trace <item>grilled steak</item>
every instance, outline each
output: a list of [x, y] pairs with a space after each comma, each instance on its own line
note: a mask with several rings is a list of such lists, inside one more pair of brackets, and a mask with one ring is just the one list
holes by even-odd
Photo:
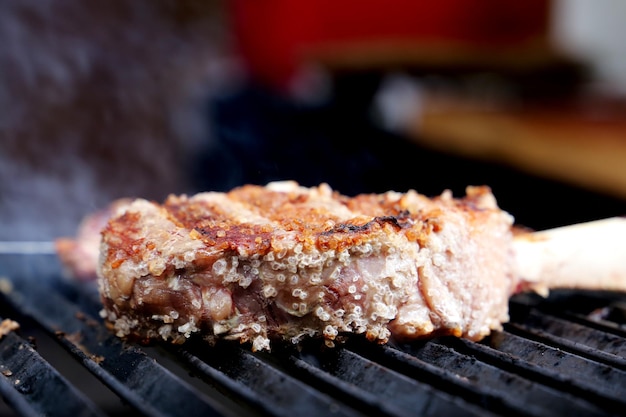
[[102, 233], [98, 283], [104, 307], [102, 314], [118, 336], [145, 339], [164, 339], [180, 344], [195, 332], [210, 340], [225, 338], [251, 344], [253, 350], [270, 350], [270, 340], [283, 339], [296, 343], [304, 337], [323, 337], [329, 345], [344, 333], [364, 334], [369, 340], [384, 343], [391, 339], [404, 340], [445, 333], [478, 341], [508, 320], [508, 299], [519, 283], [512, 269], [512, 216], [499, 209], [489, 187], [468, 187], [464, 198], [454, 198], [448, 191], [432, 199], [412, 191], [405, 193], [366, 194], [350, 197], [335, 192], [326, 184], [306, 189], [293, 182], [278, 182], [262, 186], [246, 185], [226, 193], [208, 192], [190, 196], [171, 196], [162, 204], [137, 199], [108, 223]]

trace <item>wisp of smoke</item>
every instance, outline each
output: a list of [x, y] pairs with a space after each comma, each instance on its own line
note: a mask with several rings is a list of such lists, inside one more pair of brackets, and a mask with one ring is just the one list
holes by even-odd
[[216, 1], [175, 0], [155, 2], [151, 0], [90, 2], [78, 0], [0, 0], [0, 167], [0, 240], [47, 240], [72, 233], [83, 216], [117, 198], [135, 196], [161, 200], [169, 193], [186, 191], [185, 157], [197, 138], [207, 136], [201, 104], [213, 85], [208, 69], [225, 56], [220, 2]]

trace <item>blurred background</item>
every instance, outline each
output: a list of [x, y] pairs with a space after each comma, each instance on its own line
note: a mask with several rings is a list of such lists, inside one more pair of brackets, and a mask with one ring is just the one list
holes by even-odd
[[46, 240], [74, 234], [81, 218], [117, 198], [137, 196], [160, 201], [169, 195], [210, 190], [224, 191], [242, 184], [292, 179], [309, 186], [325, 182], [344, 194], [414, 189], [431, 197], [448, 188], [461, 197], [467, 185], [490, 185], [501, 207], [510, 212], [520, 225], [540, 229], [626, 213], [626, 3], [619, 0], [592, 2], [580, 0], [441, 0], [437, 2], [331, 0], [149, 0], [90, 2], [75, 0], [0, 0], [0, 240]]

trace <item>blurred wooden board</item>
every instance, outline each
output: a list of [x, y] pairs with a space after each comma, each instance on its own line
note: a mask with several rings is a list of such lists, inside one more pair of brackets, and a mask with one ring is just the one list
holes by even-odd
[[505, 163], [533, 174], [569, 183], [578, 186], [626, 199], [626, 110], [626, 106], [605, 108], [586, 106], [585, 111], [556, 109], [552, 110], [515, 110], [447, 102], [424, 106], [409, 127], [410, 136], [421, 145], [474, 158]]

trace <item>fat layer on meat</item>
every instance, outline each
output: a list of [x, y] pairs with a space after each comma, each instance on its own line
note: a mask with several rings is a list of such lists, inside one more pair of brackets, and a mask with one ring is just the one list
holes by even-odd
[[118, 336], [145, 339], [164, 339], [180, 344], [197, 331], [206, 339], [224, 338], [249, 343], [253, 350], [270, 350], [270, 340], [283, 339], [296, 343], [304, 337], [323, 337], [330, 346], [338, 336], [348, 333], [364, 334], [369, 340], [384, 343], [391, 339], [405, 340], [443, 333], [478, 341], [508, 320], [508, 299], [518, 285], [512, 270], [512, 217], [498, 207], [489, 187], [468, 187], [464, 198], [454, 198], [449, 191], [431, 199], [414, 191], [345, 196], [333, 191], [326, 183], [309, 189], [290, 181], [271, 183], [266, 186], [245, 185], [226, 193], [208, 192], [190, 196], [171, 196], [162, 204], [137, 199], [103, 228], [98, 271], [104, 317]]

